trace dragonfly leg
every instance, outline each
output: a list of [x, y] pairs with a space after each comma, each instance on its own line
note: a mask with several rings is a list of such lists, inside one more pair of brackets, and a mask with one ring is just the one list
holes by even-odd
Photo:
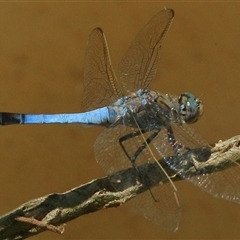
[[[136, 137], [147, 132], [148, 131], [141, 130], [143, 131], [139, 130], [138, 131], [131, 133], [128, 134], [119, 138], [119, 143], [122, 149], [130, 161], [135, 170], [137, 171], [139, 176], [141, 180], [141, 182], [144, 182], [144, 184], [148, 184], [149, 180], [149, 176], [148, 176], [143, 173], [139, 172], [139, 170], [136, 165], [135, 162], [137, 158], [141, 153], [147, 146], [147, 144], [150, 144], [153, 139], [157, 136], [160, 130], [155, 131], [154, 133], [150, 135], [147, 139], [145, 139], [141, 146], [138, 148], [132, 156], [129, 155], [123, 143], [123, 142], [128, 140], [134, 137]], [[151, 189], [150, 188], [148, 189], [152, 198], [155, 202], [159, 202], [159, 199], [156, 199]]]
[[141, 130], [143, 131], [139, 130], [138, 131], [128, 134], [119, 138], [119, 143], [122, 149], [126, 155], [133, 165], [133, 167], [137, 158], [146, 147], [148, 143], [149, 144], [150, 144], [152, 140], [156, 137], [159, 132], [160, 131], [157, 131], [152, 134], [146, 139], [145, 140], [132, 156], [129, 155], [123, 143], [125, 141], [138, 136], [145, 133], [147, 131]]
[[125, 154], [131, 162], [133, 164], [134, 161], [133, 161], [131, 156], [130, 156], [125, 148], [124, 144], [123, 143], [123, 142], [132, 138], [140, 135], [141, 133], [141, 131], [139, 130], [136, 132], [130, 133], [119, 138], [119, 143], [121, 147]]
[[181, 154], [180, 153], [180, 150], [184, 148], [184, 149], [189, 150], [191, 149], [179, 143], [175, 138], [174, 133], [170, 125], [169, 127], [168, 125], [167, 130], [167, 135], [169, 144], [172, 146], [173, 150], [176, 154], [177, 155]]

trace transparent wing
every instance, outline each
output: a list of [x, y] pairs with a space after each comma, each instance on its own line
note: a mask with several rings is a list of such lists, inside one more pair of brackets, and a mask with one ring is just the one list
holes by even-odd
[[120, 63], [119, 68], [119, 72], [120, 80], [126, 92], [134, 92], [141, 88], [146, 88], [149, 84], [152, 79], [156, 74], [160, 48], [161, 48], [164, 39], [173, 20], [174, 15], [174, 11], [171, 9], [164, 9], [156, 14], [145, 26], [138, 34], [130, 47], [125, 54]]
[[[132, 160], [133, 157], [145, 141], [153, 132], [148, 132], [144, 134], [144, 139], [138, 130], [124, 125], [118, 125], [113, 128], [106, 129], [96, 140], [94, 148], [96, 160], [103, 168], [110, 177], [109, 178], [112, 184], [117, 191], [121, 191], [124, 186], [132, 186], [131, 183], [133, 176], [136, 176], [135, 182], [142, 182], [139, 180], [144, 180], [145, 184], [153, 181], [157, 184], [152, 188], [141, 194], [132, 200], [133, 203], [136, 209], [148, 219], [157, 224], [165, 228], [173, 231], [177, 229], [180, 218], [180, 211], [179, 204], [177, 197], [176, 189], [169, 182], [168, 178], [158, 165], [154, 164], [151, 172], [147, 172], [141, 169], [142, 164], [151, 163], [155, 163], [153, 153], [147, 148], [145, 148], [140, 152], [135, 161], [130, 162], [129, 155]], [[111, 177], [112, 174], [119, 171], [128, 169], [131, 168], [129, 176], [121, 180]], [[168, 183], [164, 184], [159, 183], [160, 180]], [[157, 174], [152, 175], [152, 171], [156, 171]], [[156, 180], [154, 176], [158, 176]]]
[[[166, 159], [167, 164], [177, 173], [182, 177], [186, 179], [202, 189], [216, 197], [220, 198], [237, 203], [240, 203], [240, 166], [236, 162], [233, 156], [227, 153], [225, 154], [217, 154], [212, 158], [213, 153], [207, 162], [196, 161], [192, 161], [186, 162], [186, 159], [175, 161], [174, 159], [168, 158]], [[175, 139], [182, 145], [191, 149], [207, 146], [208, 144], [197, 135], [194, 130], [185, 124], [183, 126], [179, 126], [173, 123], [171, 125], [173, 130]], [[154, 144], [158, 152], [163, 156], [171, 156], [174, 154], [173, 149], [167, 141], [167, 130], [165, 129], [159, 133], [159, 134], [154, 140]], [[217, 163], [217, 161], [221, 161], [221, 169], [224, 163], [228, 168], [222, 171], [217, 171], [220, 164]], [[191, 168], [198, 172], [198, 175], [192, 177]], [[182, 147], [181, 151], [182, 155], [188, 151]], [[211, 165], [209, 161], [216, 161]]]
[[121, 91], [112, 66], [109, 53], [106, 39], [102, 29], [96, 27], [91, 33], [89, 37], [87, 46], [86, 50], [84, 68], [84, 94], [82, 102], [82, 110], [87, 111], [101, 107], [110, 105], [112, 103], [119, 97], [121, 96]]
[[[162, 184], [155, 187], [151, 188], [151, 192], [147, 191], [137, 196], [131, 200], [131, 202], [135, 209], [139, 211], [145, 218], [167, 230], [172, 231], [176, 231], [178, 228], [181, 216], [180, 208], [176, 204], [176, 199], [173, 199], [173, 195], [168, 193], [170, 186], [168, 182], [167, 184]], [[165, 195], [167, 193], [169, 194]]]

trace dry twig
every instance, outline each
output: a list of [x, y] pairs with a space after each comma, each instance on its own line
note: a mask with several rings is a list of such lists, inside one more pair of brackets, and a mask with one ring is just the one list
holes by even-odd
[[[59, 233], [63, 233], [65, 223], [85, 214], [112, 207], [117, 207], [123, 204], [135, 196], [149, 189], [149, 185], [146, 186], [143, 182], [136, 181], [136, 177], [133, 173], [131, 168], [114, 174], [114, 178], [121, 182], [122, 187], [122, 191], [116, 191], [112, 186], [107, 177], [95, 180], [63, 193], [53, 193], [37, 199], [31, 200], [12, 211], [0, 217], [0, 239], [23, 239], [40, 233], [47, 230]], [[206, 148], [195, 149], [188, 152], [180, 157], [189, 160], [189, 158], [196, 160], [200, 157], [209, 160], [205, 161], [201, 161], [201, 167], [208, 168], [210, 172], [220, 171], [230, 167], [229, 162], [229, 158], [236, 162], [240, 161], [240, 136], [236, 136], [226, 141], [217, 143], [212, 149]], [[139, 167], [141, 171], [153, 171], [152, 174], [158, 174], [154, 171], [153, 164], [146, 164]], [[174, 174], [162, 159], [160, 162], [169, 175]], [[156, 176], [152, 182], [150, 187], [159, 183], [162, 180]], [[198, 174], [195, 167], [189, 167], [189, 170], [192, 175]], [[178, 174], [172, 181], [182, 180]]]

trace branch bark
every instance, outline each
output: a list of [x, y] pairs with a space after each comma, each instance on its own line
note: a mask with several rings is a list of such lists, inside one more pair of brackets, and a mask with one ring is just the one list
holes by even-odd
[[[136, 172], [131, 168], [115, 173], [111, 177], [121, 183], [122, 190], [117, 192], [110, 182], [108, 177], [97, 179], [63, 193], [54, 193], [35, 199], [23, 204], [14, 210], [0, 217], [0, 239], [23, 239], [40, 233], [44, 231], [48, 230], [62, 234], [64, 230], [65, 223], [85, 214], [112, 207], [117, 207], [128, 201], [135, 196], [147, 190], [162, 181], [154, 166], [155, 163], [140, 165], [138, 168], [140, 172], [150, 171], [154, 178], [147, 184], [136, 177]], [[190, 164], [187, 170], [189, 174], [196, 175], [200, 172], [199, 169], [204, 168], [205, 171], [207, 168], [209, 173], [217, 171], [221, 171], [233, 165], [228, 162], [240, 162], [240, 135], [225, 141], [217, 143], [213, 148], [205, 147], [191, 150], [181, 156], [182, 159], [198, 161], [198, 158], [200, 164], [197, 169]], [[168, 166], [162, 158], [159, 162], [170, 176], [175, 174]], [[171, 180], [177, 181], [182, 179], [177, 175]], [[180, 158], [175, 156], [170, 158], [174, 161], [174, 158]]]

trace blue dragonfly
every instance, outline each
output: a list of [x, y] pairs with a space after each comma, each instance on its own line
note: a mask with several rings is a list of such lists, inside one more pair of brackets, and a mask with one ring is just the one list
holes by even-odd
[[165, 8], [154, 16], [137, 35], [120, 62], [117, 77], [112, 66], [106, 38], [101, 28], [96, 28], [90, 34], [86, 51], [84, 70], [84, 94], [81, 113], [45, 114], [0, 113], [0, 125], [19, 124], [72, 124], [79, 123], [83, 125], [100, 125], [106, 127], [96, 140], [94, 146], [94, 151], [96, 159], [110, 177], [109, 178], [116, 190], [121, 190], [121, 180], [110, 178], [114, 173], [131, 167], [137, 176], [147, 182], [152, 180], [151, 172], [141, 173], [139, 166], [148, 163], [153, 163], [162, 181], [147, 191], [132, 199], [135, 208], [151, 221], [169, 230], [174, 231], [178, 229], [181, 214], [177, 188], [172, 180], [174, 176], [169, 176], [157, 159], [162, 156], [170, 168], [183, 178], [188, 180], [214, 196], [238, 203], [240, 202], [240, 176], [238, 168], [231, 168], [230, 173], [218, 173], [210, 174], [202, 169], [197, 176], [192, 176], [185, 170], [191, 166], [198, 170], [198, 163], [195, 159], [166, 158], [170, 156], [182, 156], [192, 149], [208, 146], [207, 142], [201, 139], [188, 124], [195, 123], [202, 114], [202, 102], [187, 91], [178, 97], [167, 94], [162, 94], [147, 87], [156, 74], [160, 50], [164, 39], [170, 27], [174, 17], [174, 10]]

